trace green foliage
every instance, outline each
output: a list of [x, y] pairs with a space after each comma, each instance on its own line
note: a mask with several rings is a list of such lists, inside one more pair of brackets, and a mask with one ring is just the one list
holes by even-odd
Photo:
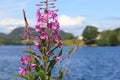
[[63, 69], [62, 71], [62, 66], [59, 71], [59, 75], [57, 80], [62, 80], [62, 78], [64, 74]]
[[117, 35], [118, 43], [119, 46], [120, 44], [120, 28], [118, 28], [113, 31], [116, 31]]
[[120, 30], [117, 34], [118, 44], [119, 46], [120, 44]]
[[97, 42], [98, 45], [102, 46], [109, 45], [109, 38], [110, 30], [106, 30], [108, 31], [104, 31], [100, 34], [101, 36], [101, 37]]
[[118, 43], [117, 32], [113, 31], [110, 33], [109, 41], [110, 39], [110, 44], [111, 46], [115, 46], [119, 44]]
[[84, 44], [90, 45], [95, 43], [95, 39], [97, 36], [98, 32], [96, 27], [92, 26], [86, 26], [86, 27], [83, 32], [82, 34], [84, 42], [86, 43]]
[[71, 39], [75, 39], [74, 35], [70, 33], [67, 33], [67, 35], [65, 39], [69, 39], [67, 40]]
[[0, 38], [0, 45], [21, 45], [22, 44], [20, 38], [14, 38], [16, 39], [10, 38]]
[[112, 31], [108, 30], [106, 31], [105, 31], [100, 34], [101, 36], [101, 37], [97, 42], [98, 45], [103, 46], [114, 46], [118, 45], [118, 37], [116, 36], [118, 36], [116, 31]]
[[60, 34], [61, 40], [65, 40], [76, 39], [76, 38], [73, 34], [65, 32], [61, 30]]
[[[54, 49], [55, 50], [59, 47], [54, 47], [51, 51], [52, 54], [50, 54], [54, 56], [53, 57], [48, 56], [44, 54], [40, 55], [42, 56], [35, 54], [37, 53], [30, 51], [32, 50], [28, 51], [30, 50], [24, 52], [27, 53], [31, 56], [31, 57], [34, 64], [36, 64], [34, 71], [35, 69], [35, 71], [27, 76], [17, 75], [14, 76], [17, 77], [23, 78], [27, 80], [52, 80], [53, 79], [52, 75], [53, 76], [51, 73], [57, 62], [56, 59], [57, 56], [61, 56], [63, 51], [62, 47], [61, 49], [58, 53], [57, 55], [54, 55], [53, 51], [54, 53]], [[62, 78], [64, 74], [62, 73], [64, 73], [62, 69], [62, 66], [59, 71], [59, 73], [57, 77], [56, 76], [56, 80], [62, 80]], [[33, 57], [35, 56], [39, 57], [37, 59]], [[41, 62], [41, 61], [44, 63], [43, 65]]]

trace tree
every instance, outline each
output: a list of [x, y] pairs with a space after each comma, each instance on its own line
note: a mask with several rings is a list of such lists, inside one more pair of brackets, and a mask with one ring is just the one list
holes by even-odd
[[97, 37], [98, 31], [96, 27], [92, 26], [86, 26], [86, 27], [83, 32], [82, 37], [83, 35], [83, 39], [85, 43], [85, 44], [90, 45], [95, 43], [96, 39], [95, 38]]
[[111, 31], [109, 30], [105, 30], [107, 31], [104, 31], [100, 33], [101, 37], [97, 42], [98, 45], [101, 46], [106, 46], [110, 44], [109, 41], [109, 36]]
[[115, 46], [118, 45], [118, 41], [117, 34], [115, 31], [112, 31], [109, 38], [110, 44], [111, 46]]
[[118, 45], [120, 45], [120, 30], [117, 34], [118, 41]]
[[115, 28], [116, 33], [117, 33], [118, 45], [120, 45], [120, 28], [119, 26], [116, 30]]
[[98, 45], [103, 46], [114, 46], [118, 45], [118, 36], [116, 31], [107, 30], [102, 32], [101, 33], [101, 37], [98, 41], [98, 43], [97, 41]]
[[75, 36], [73, 34], [69, 33], [67, 33], [66, 39], [75, 39]]

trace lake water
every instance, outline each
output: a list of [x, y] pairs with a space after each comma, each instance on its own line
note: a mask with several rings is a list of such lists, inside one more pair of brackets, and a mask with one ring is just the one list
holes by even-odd
[[[120, 47], [79, 47], [77, 51], [76, 52], [72, 54], [70, 59], [67, 59], [58, 65], [58, 66], [62, 66], [64, 69], [68, 69], [69, 71], [69, 73], [62, 79], [65, 80], [120, 80]], [[19, 80], [12, 77], [13, 74], [17, 74], [18, 73], [18, 69], [20, 65], [19, 59], [20, 61], [20, 56], [23, 55], [22, 50], [23, 48], [24, 50], [25, 46], [0, 46], [0, 80]], [[69, 49], [73, 47], [64, 47], [63, 50], [63, 54], [65, 55], [67, 54]], [[53, 70], [53, 74], [57, 74], [55, 73], [57, 72], [59, 67], [57, 67]]]

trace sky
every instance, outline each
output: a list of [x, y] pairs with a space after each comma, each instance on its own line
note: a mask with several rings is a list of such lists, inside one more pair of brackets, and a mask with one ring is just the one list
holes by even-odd
[[[120, 27], [120, 4], [119, 6], [120, 0], [57, 0], [56, 3], [57, 8], [59, 9], [58, 16], [59, 22], [61, 27], [60, 28], [66, 32], [69, 32], [75, 35], [76, 36], [81, 35], [83, 31], [87, 25], [91, 25], [97, 27], [99, 32], [100, 31], [111, 29], [112, 30], [116, 28]], [[35, 15], [37, 9], [39, 8], [35, 6], [35, 5], [41, 1], [43, 0], [0, 0], [0, 32], [6, 33], [7, 34], [11, 32], [14, 29], [21, 26], [24, 26], [24, 22], [23, 18], [22, 9], [25, 9], [28, 21], [33, 28], [36, 22]]]

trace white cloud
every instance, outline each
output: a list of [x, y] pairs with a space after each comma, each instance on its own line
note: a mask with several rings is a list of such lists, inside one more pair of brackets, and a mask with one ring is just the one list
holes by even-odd
[[11, 19], [4, 19], [0, 21], [0, 25], [4, 26], [13, 25], [24, 25], [24, 21], [23, 20]]
[[[0, 20], [0, 32], [7, 33], [7, 34], [13, 30], [14, 29], [21, 26], [24, 26], [24, 20], [17, 19], [9, 18], [10, 19], [6, 19]], [[28, 20], [28, 21], [30, 24], [30, 26], [33, 26], [34, 24], [32, 21]]]
[[65, 27], [70, 27], [81, 26], [82, 24], [86, 19], [85, 17], [79, 16], [75, 17], [71, 17], [66, 15], [61, 15], [59, 18], [60, 26]]
[[65, 15], [61, 15], [58, 20], [59, 20], [60, 25], [62, 30], [66, 31], [64, 32], [69, 32], [75, 35], [76, 36], [81, 34], [84, 27], [83, 24], [84, 26], [83, 22], [84, 23], [86, 19], [86, 17], [80, 16], [72, 17]]
[[14, 29], [18, 27], [16, 26], [0, 26], [0, 32], [8, 34], [9, 33]]
[[90, 25], [94, 26], [98, 28], [98, 31], [108, 30], [112, 30], [118, 28], [120, 25], [120, 24], [109, 24], [105, 23], [107, 24], [103, 23], [105, 24], [92, 24]]

